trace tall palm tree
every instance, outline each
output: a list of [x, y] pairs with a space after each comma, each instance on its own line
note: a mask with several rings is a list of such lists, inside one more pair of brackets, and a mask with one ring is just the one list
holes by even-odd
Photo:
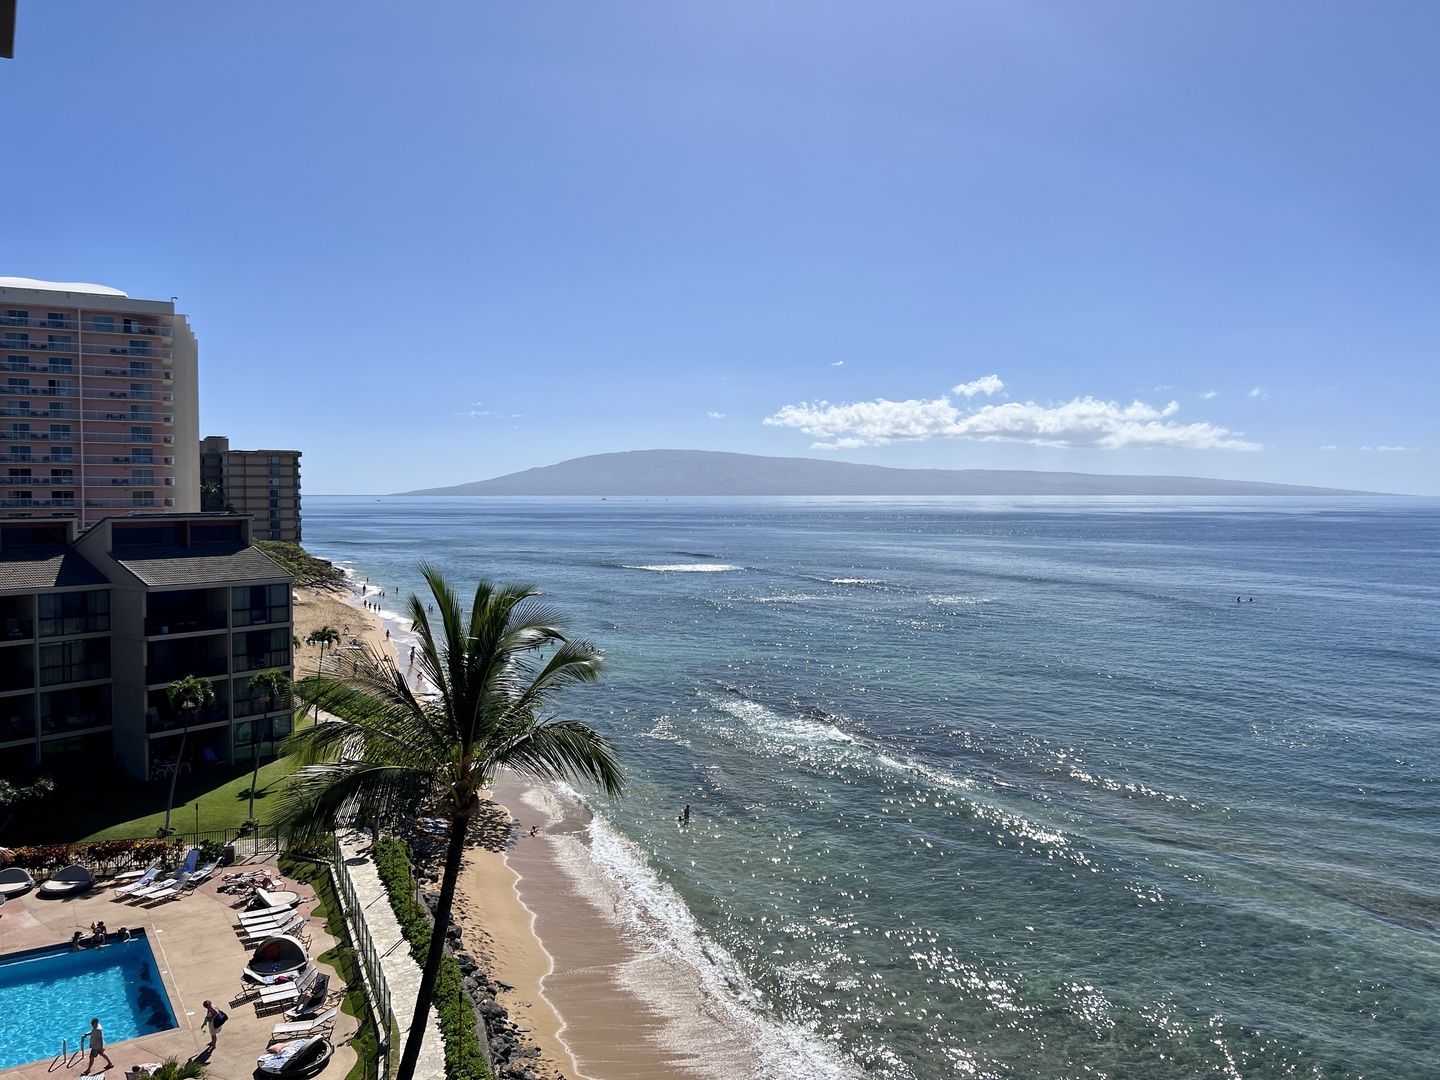
[[[252, 722], [252, 732], [257, 734], [266, 729], [271, 722], [270, 714], [275, 711], [277, 699], [282, 695], [288, 695], [291, 690], [291, 680], [285, 672], [278, 669], [269, 669], [252, 676], [247, 682], [247, 687], [251, 693], [262, 692], [266, 694], [267, 706], [265, 715], [258, 721]], [[255, 757], [252, 774], [247, 820], [254, 821], [254, 800], [260, 762], [261, 739], [251, 739], [255, 747]]]
[[167, 698], [171, 707], [180, 713], [184, 721], [181, 742], [172, 775], [163, 830], [167, 836], [170, 832], [170, 822], [180, 763], [183, 758], [189, 729], [200, 709], [215, 703], [216, 697], [213, 684], [207, 679], [192, 675], [188, 675], [170, 683], [167, 688]]
[[570, 685], [596, 681], [603, 659], [591, 643], [568, 637], [562, 617], [529, 586], [479, 582], [468, 613], [442, 571], [424, 562], [419, 565], [434, 600], [434, 616], [414, 594], [405, 604], [419, 640], [416, 663], [437, 694], [418, 698], [391, 657], [365, 650], [353, 674], [306, 681], [303, 696], [338, 719], [292, 734], [284, 749], [301, 762], [282, 803], [280, 824], [295, 837], [310, 840], [333, 830], [338, 821], [384, 812], [418, 796], [432, 799], [449, 822], [445, 869], [413, 1019], [396, 1080], [413, 1080], [443, 951], [468, 825], [500, 767], [534, 778], [590, 780], [611, 797], [620, 794], [624, 779], [609, 744], [587, 724], [555, 718], [549, 708], [553, 696]]

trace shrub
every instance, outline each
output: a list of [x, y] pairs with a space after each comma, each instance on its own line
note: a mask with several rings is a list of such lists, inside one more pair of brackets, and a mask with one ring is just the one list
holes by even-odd
[[[447, 1080], [492, 1080], [479, 1043], [474, 1009], [461, 984], [462, 976], [454, 959], [447, 951], [443, 956], [436, 984], [434, 1001], [445, 1046]], [[374, 844], [377, 869], [389, 896], [398, 921], [411, 947], [412, 957], [423, 967], [433, 931], [428, 913], [415, 898], [415, 885], [409, 862], [409, 850], [403, 842], [383, 837]]]

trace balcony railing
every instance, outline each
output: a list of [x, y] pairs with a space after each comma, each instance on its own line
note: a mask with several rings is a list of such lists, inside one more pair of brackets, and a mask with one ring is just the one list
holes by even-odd
[[[158, 708], [152, 707], [147, 713], [147, 732], [151, 733], [178, 729], [186, 726], [186, 718], [173, 711], [160, 712]], [[198, 709], [188, 722], [191, 727], [220, 722], [228, 719], [228, 709], [223, 703]]]
[[125, 390], [102, 388], [95, 389], [87, 387], [83, 392], [83, 397], [88, 398], [120, 400], [139, 400], [173, 402], [173, 393], [165, 391], [147, 390]]
[[74, 376], [77, 370], [76, 366], [68, 360], [62, 363], [54, 361], [46, 365], [23, 364], [10, 361], [6, 361], [5, 365], [0, 371], [7, 374], [15, 374], [26, 373], [70, 377]]
[[234, 671], [237, 673], [276, 668], [288, 667], [291, 663], [290, 653], [288, 649], [281, 649], [262, 653], [248, 654], [241, 654], [234, 658]]
[[11, 642], [32, 638], [34, 625], [32, 619], [25, 617], [8, 617], [0, 620], [0, 640]]
[[66, 408], [45, 410], [26, 409], [15, 407], [2, 407], [0, 411], [0, 418], [48, 419], [65, 420], [78, 419], [80, 415], [79, 410]]
[[29, 318], [13, 316], [2, 316], [0, 320], [0, 326], [26, 327], [59, 330], [74, 330], [76, 326], [75, 321], [67, 317], [54, 318], [46, 317], [33, 317]]
[[[82, 350], [85, 355], [131, 356], [166, 359], [172, 358], [173, 353], [171, 349], [159, 347], [146, 343], [138, 346], [126, 345], [114, 345], [86, 342]], [[72, 348], [64, 351], [75, 352]]]
[[0, 340], [0, 348], [13, 351], [23, 350], [34, 351], [48, 351], [75, 354], [78, 350], [76, 342], [54, 342], [25, 338], [6, 338]]
[[69, 683], [111, 678], [111, 665], [109, 660], [101, 661], [72, 663], [56, 665], [42, 665], [40, 669], [40, 686], [47, 687]]
[[[157, 366], [146, 368], [138, 371], [127, 368], [90, 366], [86, 365], [80, 369], [84, 375], [89, 376], [132, 379], [162, 379], [168, 381], [173, 380], [173, 372], [169, 369]], [[49, 370], [47, 369], [29, 369], [33, 370]]]
[[42, 717], [41, 724], [42, 734], [51, 734], [59, 732], [73, 732], [81, 729], [108, 726], [112, 723], [109, 709], [98, 709], [82, 712], [68, 713], [63, 716]]
[[136, 501], [116, 499], [85, 498], [84, 504], [86, 508], [146, 509], [173, 508], [175, 504], [174, 498], [154, 499], [146, 501]]
[[36, 722], [34, 718], [21, 715], [10, 715], [5, 712], [4, 703], [0, 701], [0, 741], [12, 741], [18, 739], [34, 739], [36, 735]]
[[225, 657], [211, 657], [199, 658], [187, 656], [162, 663], [147, 664], [146, 673], [147, 685], [167, 684], [188, 675], [193, 675], [203, 678], [224, 676], [228, 673]]
[[[173, 414], [165, 413], [148, 413], [110, 412], [94, 410], [87, 410], [82, 414], [85, 420], [145, 424], [168, 424], [173, 422]], [[2, 416], [4, 410], [0, 410]]]
[[58, 499], [34, 499], [12, 498], [0, 498], [0, 508], [7, 509], [54, 508], [74, 508], [77, 504], [73, 496], [68, 498]]
[[93, 318], [84, 322], [83, 331], [90, 333], [111, 333], [136, 336], [156, 336], [171, 337], [173, 333], [172, 324], [160, 324], [155, 326], [136, 324], [125, 325], [125, 323], [103, 322], [97, 323]]
[[161, 613], [147, 616], [145, 622], [145, 632], [147, 636], [175, 635], [203, 631], [221, 630], [227, 628], [227, 614], [223, 611], [208, 611], [196, 613]]
[[[84, 463], [90, 465], [116, 465], [155, 466], [173, 466], [176, 460], [173, 456], [156, 457], [147, 455], [141, 456], [129, 455], [123, 456], [85, 455], [83, 459]], [[24, 460], [0, 457], [0, 465], [7, 461]]]
[[[86, 431], [84, 440], [86, 444], [96, 443], [161, 444], [169, 445], [174, 443], [174, 435], [150, 435], [103, 432], [92, 432]], [[55, 441], [78, 441], [78, 434], [54, 435]], [[8, 435], [0, 428], [0, 438], [29, 438], [29, 435]], [[47, 434], [35, 434], [34, 438], [42, 440], [52, 438]]]
[[74, 477], [32, 476], [0, 476], [0, 487], [73, 487], [76, 481]]
[[0, 394], [29, 397], [74, 397], [79, 395], [79, 388], [73, 385], [65, 386], [32, 386], [13, 384], [2, 384], [0, 388]]
[[90, 476], [86, 476], [85, 487], [104, 487], [117, 486], [150, 488], [162, 486], [174, 486], [174, 477], [153, 477], [149, 478]]

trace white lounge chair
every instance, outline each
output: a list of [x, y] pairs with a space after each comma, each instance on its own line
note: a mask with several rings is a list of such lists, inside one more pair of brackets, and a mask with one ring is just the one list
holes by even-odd
[[138, 878], [128, 884], [121, 885], [115, 888], [112, 895], [112, 901], [120, 901], [155, 884], [159, 875], [158, 866], [151, 866]]
[[95, 883], [95, 879], [89, 870], [77, 864], [73, 864], [60, 870], [40, 886], [39, 894], [43, 896], [69, 896], [78, 895], [91, 889]]
[[248, 947], [254, 947], [271, 937], [282, 936], [296, 936], [295, 931], [303, 929], [308, 919], [298, 913], [292, 913], [292, 917], [287, 922], [270, 924], [254, 928], [241, 929], [242, 943]]
[[284, 918], [294, 911], [294, 904], [286, 906], [243, 912], [236, 916], [237, 923], [244, 925], [251, 925]]
[[219, 860], [214, 860], [199, 869], [188, 879], [186, 884], [188, 888], [193, 888], [211, 876], [219, 865]]
[[339, 1011], [339, 1006], [335, 1006], [308, 1021], [301, 1021], [277, 1024], [272, 1030], [272, 1041], [306, 1036], [318, 1033], [334, 1025]]
[[10, 867], [0, 871], [0, 896], [11, 897], [22, 894], [35, 886], [35, 882], [32, 876], [24, 869], [20, 867]]
[[181, 871], [161, 887], [136, 894], [136, 899], [140, 900], [146, 906], [178, 897], [192, 875], [187, 871]]
[[286, 1005], [298, 1000], [303, 992], [310, 986], [319, 973], [312, 959], [298, 979], [261, 988], [256, 1007], [258, 1011], [272, 1009]]

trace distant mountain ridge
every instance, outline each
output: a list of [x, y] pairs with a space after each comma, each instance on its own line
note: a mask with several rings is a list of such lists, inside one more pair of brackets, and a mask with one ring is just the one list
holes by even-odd
[[770, 457], [723, 452], [684, 450], [648, 450], [592, 455], [471, 483], [407, 491], [399, 495], [522, 496], [753, 496], [1058, 495], [1350, 496], [1374, 493], [1329, 488], [1180, 476], [1113, 475], [1012, 470], [982, 470], [900, 469], [819, 459]]

